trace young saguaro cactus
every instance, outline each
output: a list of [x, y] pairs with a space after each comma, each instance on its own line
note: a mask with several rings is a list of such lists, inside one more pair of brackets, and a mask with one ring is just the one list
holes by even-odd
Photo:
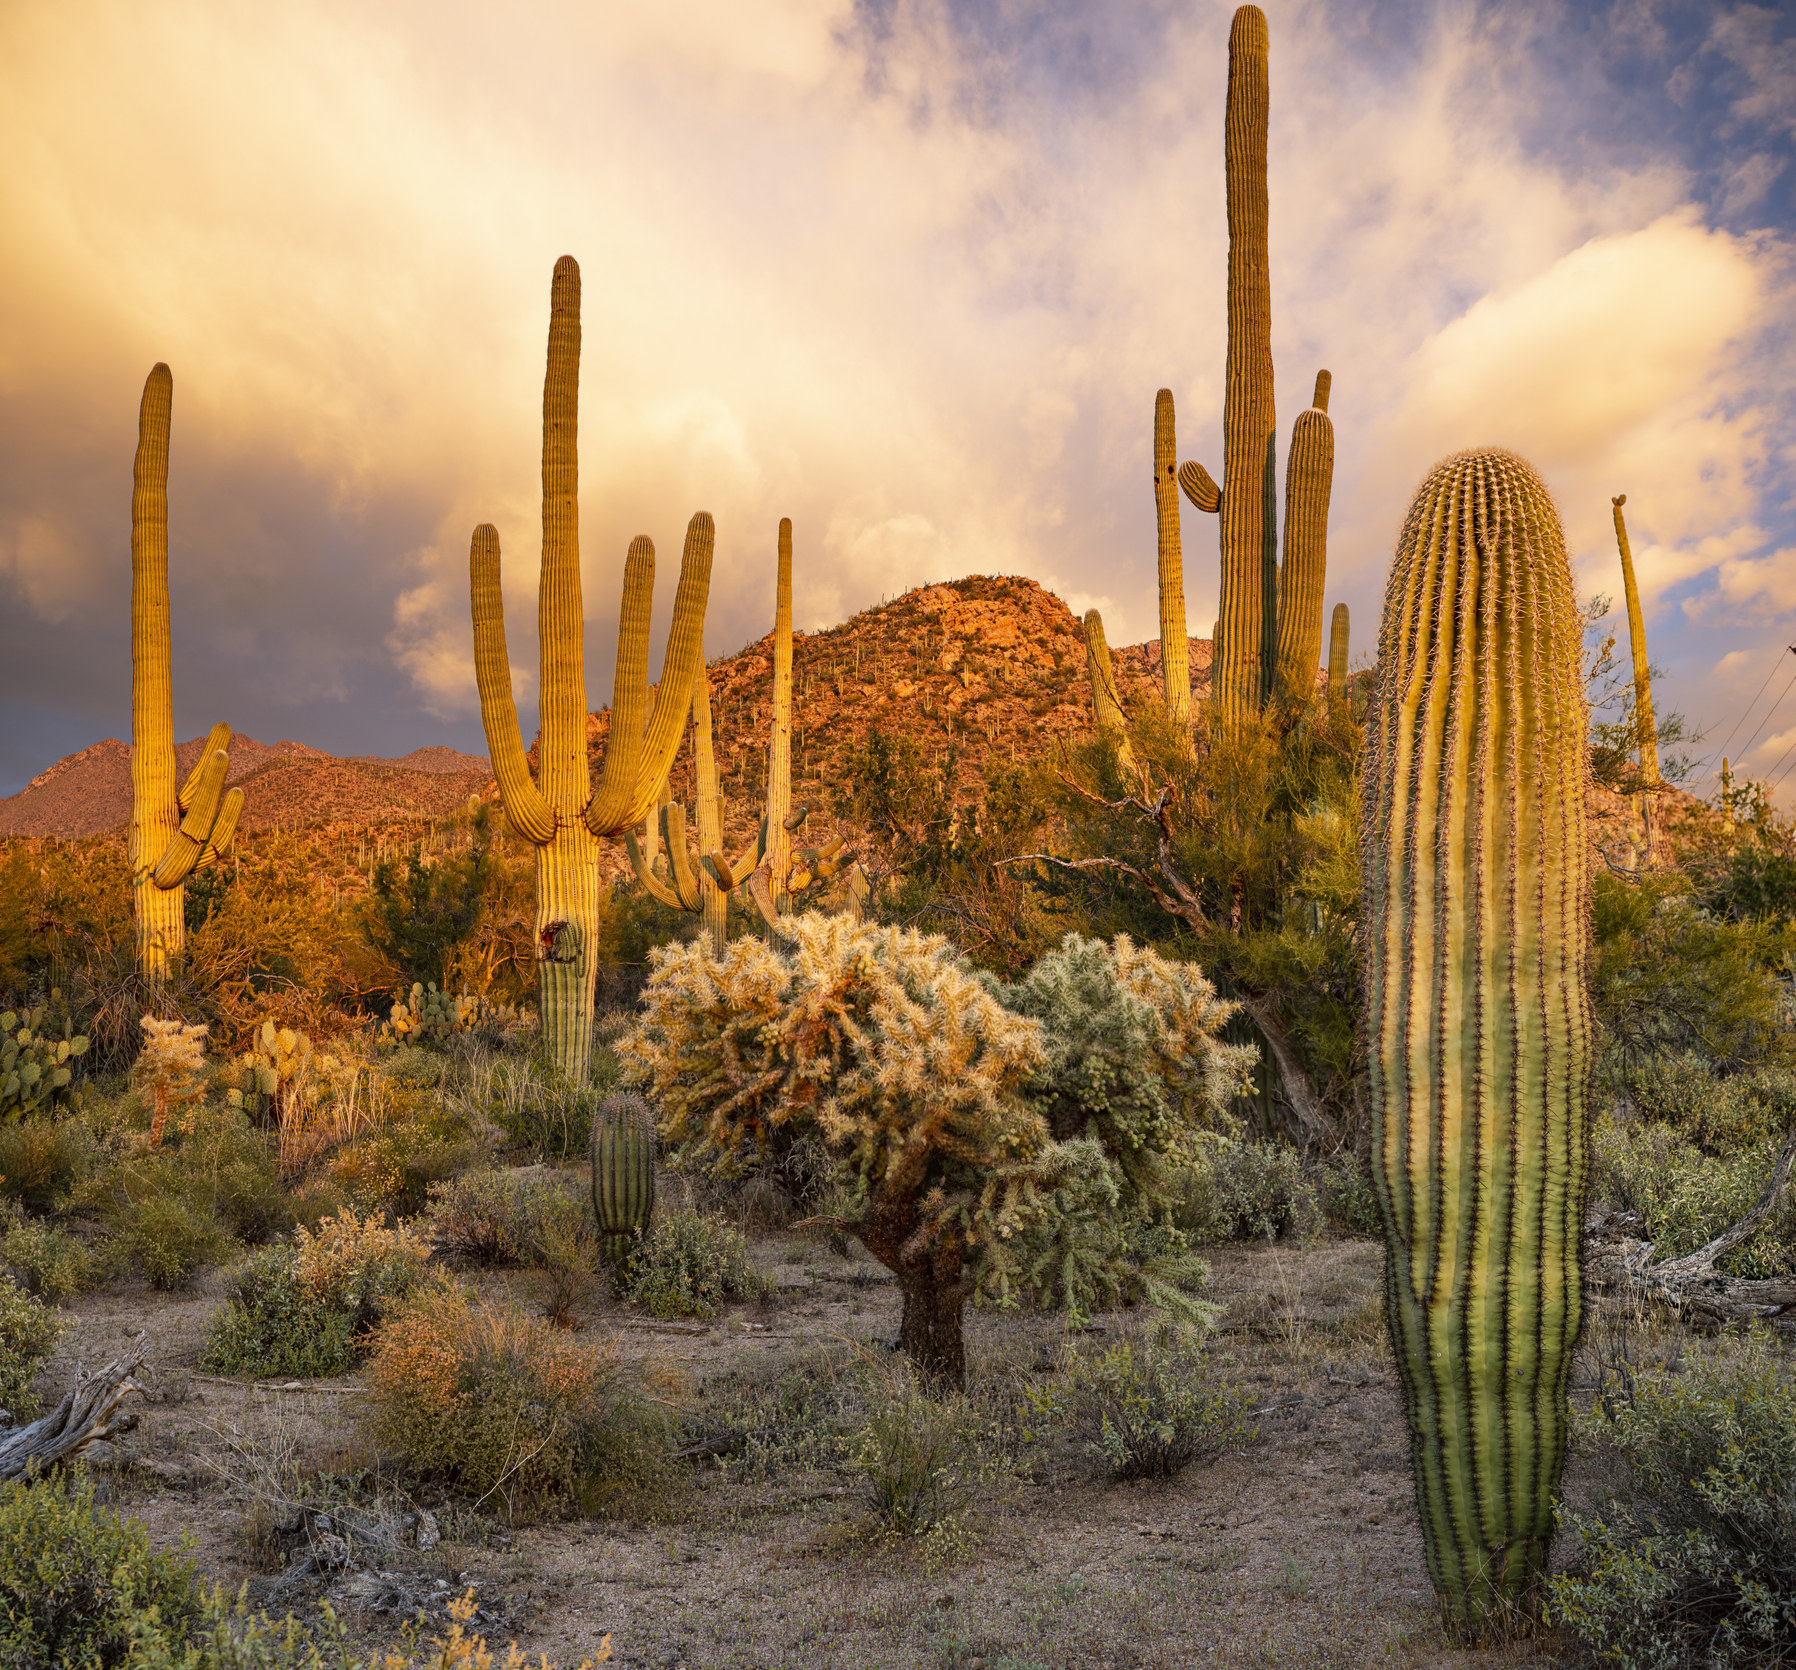
[[1154, 484], [1157, 518], [1160, 646], [1165, 710], [1170, 721], [1184, 728], [1191, 722], [1189, 663], [1181, 540], [1174, 399], [1169, 388], [1157, 391], [1154, 418]]
[[168, 473], [173, 376], [165, 363], [154, 365], [143, 390], [132, 499], [132, 817], [128, 851], [133, 880], [137, 967], [156, 980], [167, 975], [184, 950], [184, 881], [195, 869], [216, 862], [233, 840], [244, 799], [241, 789], [224, 790], [232, 728], [223, 722], [214, 726], [191, 773], [177, 790], [173, 733], [170, 612], [168, 588]]
[[632, 540], [625, 567], [610, 734], [601, 784], [593, 790], [587, 761], [582, 598], [578, 535], [577, 429], [580, 344], [580, 273], [572, 256], [562, 256], [554, 270], [543, 409], [541, 576], [539, 585], [540, 755], [534, 780], [524, 751], [512, 691], [504, 628], [499, 537], [490, 523], [475, 528], [471, 544], [470, 583], [476, 670], [485, 733], [508, 824], [536, 846], [539, 995], [543, 1036], [550, 1058], [562, 1073], [583, 1080], [589, 1060], [599, 902], [598, 841], [630, 830], [655, 806], [680, 739], [702, 653], [702, 634], [714, 544], [712, 518], [700, 511], [688, 526], [672, 625], [653, 711], [645, 717], [655, 547], [645, 535]]
[[1331, 492], [1334, 451], [1333, 427], [1327, 411], [1332, 379], [1327, 369], [1317, 374], [1312, 406], [1297, 417], [1287, 460], [1284, 525], [1284, 556], [1280, 569], [1277, 614], [1277, 661], [1273, 692], [1305, 700], [1312, 697], [1320, 659], [1323, 599], [1326, 570], [1327, 517]]
[[656, 1199], [655, 1160], [656, 1133], [653, 1117], [646, 1101], [639, 1094], [620, 1092], [607, 1097], [596, 1111], [591, 1131], [591, 1180], [595, 1222], [600, 1233], [609, 1239], [644, 1234], [651, 1225]]
[[1121, 703], [1100, 612], [1094, 607], [1084, 617], [1088, 677], [1090, 683], [1097, 728], [1100, 734], [1116, 739], [1120, 759], [1126, 770], [1132, 766], [1134, 757], [1127, 736], [1127, 721]]
[[1332, 614], [1328, 666], [1328, 692], [1331, 703], [1346, 701], [1349, 669], [1350, 635], [1350, 617], [1348, 605], [1343, 602], [1336, 605]]
[[1657, 736], [1651, 692], [1650, 671], [1643, 617], [1623, 512], [1626, 498], [1625, 494], [1612, 497], [1613, 518], [1619, 547], [1630, 636], [1640, 770], [1643, 783], [1649, 787], [1658, 785], [1661, 780], [1657, 755]]
[[1452, 456], [1433, 469], [1410, 505], [1388, 581], [1379, 644], [1379, 692], [1369, 720], [1361, 836], [1374, 1179], [1388, 1242], [1386, 1310], [1404, 1392], [1429, 1570], [1450, 1620], [1472, 1630], [1509, 1605], [1528, 1605], [1544, 1572], [1568, 1430], [1567, 1376], [1580, 1318], [1580, 1221], [1586, 1174], [1585, 1097], [1591, 1033], [1588, 997], [1587, 715], [1580, 669], [1580, 624], [1561, 524], [1545, 486], [1524, 461], [1498, 450]]

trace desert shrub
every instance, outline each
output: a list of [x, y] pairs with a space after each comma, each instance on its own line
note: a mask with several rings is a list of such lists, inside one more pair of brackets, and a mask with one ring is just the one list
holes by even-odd
[[0, 1405], [19, 1421], [29, 1420], [41, 1410], [41, 1400], [32, 1387], [37, 1375], [53, 1349], [62, 1327], [58, 1314], [11, 1281], [0, 1276]]
[[592, 1052], [590, 1084], [574, 1087], [526, 1062], [506, 1063], [493, 1077], [485, 1113], [506, 1135], [514, 1147], [550, 1165], [583, 1158], [587, 1153], [593, 1117], [601, 1103], [621, 1082], [621, 1066], [614, 1052], [596, 1042]]
[[235, 1244], [208, 1205], [171, 1194], [148, 1196], [132, 1203], [120, 1213], [120, 1247], [153, 1288], [166, 1291], [186, 1286], [201, 1268], [227, 1255]]
[[1796, 1073], [1768, 1067], [1722, 1077], [1704, 1056], [1687, 1052], [1654, 1057], [1644, 1062], [1618, 1062], [1609, 1075], [1614, 1089], [1629, 1098], [1641, 1119], [1664, 1126], [1710, 1155], [1728, 1155], [1783, 1135], [1796, 1121]]
[[416, 1217], [427, 1207], [430, 1187], [466, 1169], [478, 1157], [478, 1148], [466, 1138], [422, 1123], [389, 1127], [343, 1148], [332, 1160], [329, 1174], [350, 1199], [367, 1210], [383, 1209], [397, 1216]]
[[0, 1192], [20, 1201], [34, 1212], [47, 1212], [61, 1208], [96, 1163], [96, 1146], [90, 1129], [80, 1118], [34, 1117], [0, 1127]]
[[[1591, 1132], [1592, 1199], [1614, 1209], [1638, 1212], [1645, 1220], [1644, 1238], [1653, 1242], [1658, 1257], [1676, 1257], [1696, 1250], [1739, 1219], [1758, 1201], [1771, 1176], [1781, 1143], [1774, 1137], [1723, 1158], [1710, 1156], [1666, 1126], [1636, 1122], [1624, 1125], [1605, 1113]], [[1770, 1220], [1750, 1239], [1720, 1260], [1717, 1267], [1727, 1274], [1762, 1279], [1796, 1273], [1796, 1195], [1787, 1192]]]
[[1796, 1654], [1796, 1380], [1776, 1349], [1760, 1339], [1739, 1356], [1691, 1359], [1681, 1377], [1664, 1370], [1642, 1372], [1632, 1383], [1631, 1395], [1598, 1407], [1581, 1435], [1614, 1454], [1626, 1470], [1620, 1491], [1590, 1516], [1562, 1512], [1561, 1522], [1583, 1538], [1583, 1552], [1571, 1571], [1550, 1580], [1551, 1608], [1606, 1663], [1630, 1670], [1787, 1665]]
[[369, 1347], [372, 1330], [426, 1283], [428, 1248], [422, 1236], [405, 1223], [390, 1229], [377, 1219], [359, 1220], [347, 1207], [337, 1217], [324, 1220], [315, 1233], [298, 1226], [292, 1239], [254, 1256], [234, 1275], [228, 1303], [214, 1320], [200, 1355], [202, 1368], [230, 1374], [295, 1374], [316, 1377], [345, 1371]]
[[1142, 1339], [1118, 1343], [1098, 1355], [1067, 1352], [1065, 1386], [1037, 1396], [1042, 1412], [1062, 1410], [1082, 1450], [1117, 1479], [1174, 1477], [1193, 1464], [1208, 1464], [1254, 1437], [1241, 1400], [1231, 1393], [1206, 1386], [1202, 1353], [1194, 1339]]
[[573, 1175], [485, 1171], [432, 1186], [427, 1226], [438, 1248], [455, 1258], [483, 1266], [512, 1265], [543, 1272], [545, 1308], [552, 1318], [566, 1322], [575, 1301], [586, 1292], [599, 1270], [598, 1236], [588, 1201]]
[[83, 1242], [41, 1221], [29, 1217], [15, 1201], [0, 1201], [0, 1266], [29, 1292], [57, 1302], [97, 1285], [102, 1273], [99, 1261]]
[[95, 1508], [91, 1486], [80, 1480], [0, 1484], [0, 1664], [49, 1670], [92, 1670], [129, 1663], [131, 1641], [153, 1608], [159, 1632], [179, 1639], [201, 1606], [191, 1562], [155, 1549], [143, 1523]]
[[998, 1469], [987, 1449], [988, 1422], [977, 1406], [958, 1393], [932, 1394], [904, 1362], [890, 1367], [863, 1363], [867, 1412], [864, 1422], [848, 1443], [848, 1454], [875, 1523], [884, 1534], [897, 1538], [924, 1538], [944, 1553], [966, 1538], [969, 1515], [994, 1484]]
[[771, 1285], [750, 1263], [744, 1237], [726, 1222], [689, 1210], [682, 1209], [658, 1214], [648, 1233], [625, 1254], [616, 1280], [620, 1298], [642, 1306], [658, 1317], [714, 1317], [724, 1301], [757, 1299], [770, 1291]]
[[1298, 1151], [1285, 1146], [1212, 1138], [1204, 1143], [1194, 1160], [1176, 1175], [1175, 1223], [1198, 1243], [1309, 1238], [1321, 1228], [1322, 1210]]
[[497, 1495], [514, 1514], [560, 1503], [592, 1512], [645, 1506], [670, 1480], [671, 1424], [608, 1341], [569, 1332], [511, 1305], [478, 1306], [458, 1287], [430, 1288], [381, 1327], [367, 1373], [376, 1433], [418, 1473], [447, 1480], [484, 1502]]
[[840, 1347], [828, 1347], [773, 1365], [736, 1368], [706, 1378], [690, 1430], [689, 1439], [717, 1446], [741, 1475], [760, 1478], [780, 1469], [816, 1470], [837, 1468], [844, 1460], [850, 1437], [860, 1429], [865, 1413], [866, 1376], [858, 1371], [862, 1365]]
[[1319, 1196], [1322, 1214], [1330, 1228], [1342, 1234], [1372, 1237], [1382, 1236], [1383, 1227], [1370, 1170], [1350, 1154], [1321, 1163], [1313, 1173], [1312, 1181]]

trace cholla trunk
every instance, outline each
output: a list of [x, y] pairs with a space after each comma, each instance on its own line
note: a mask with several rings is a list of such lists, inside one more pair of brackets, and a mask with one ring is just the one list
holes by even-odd
[[1387, 1314], [1404, 1391], [1428, 1566], [1450, 1620], [1473, 1630], [1512, 1605], [1531, 1605], [1545, 1568], [1568, 1432], [1567, 1377], [1580, 1319], [1580, 1223], [1586, 1173], [1585, 1098], [1591, 1027], [1585, 977], [1588, 945], [1587, 718], [1580, 668], [1580, 624], [1560, 522], [1543, 483], [1521, 459], [1487, 450], [1438, 464], [1412, 502], [1387, 585], [1379, 649], [1379, 692], [1369, 721], [1362, 830], [1373, 1174], [1387, 1233]]
[[921, 1379], [932, 1385], [961, 1391], [965, 1384], [964, 1309], [970, 1290], [964, 1272], [965, 1248], [959, 1237], [949, 1230], [930, 1245], [912, 1251], [909, 1244], [917, 1223], [916, 1202], [907, 1198], [894, 1205], [884, 1205], [877, 1200], [856, 1232], [870, 1253], [897, 1276], [903, 1297], [899, 1342]]

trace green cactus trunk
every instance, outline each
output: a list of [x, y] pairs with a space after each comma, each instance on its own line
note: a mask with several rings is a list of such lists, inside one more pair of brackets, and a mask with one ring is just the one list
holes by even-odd
[[1218, 713], [1228, 717], [1258, 710], [1268, 686], [1276, 647], [1271, 615], [1276, 613], [1276, 422], [1271, 351], [1267, 168], [1269, 104], [1267, 23], [1257, 5], [1238, 8], [1231, 27], [1225, 125], [1225, 174], [1229, 245], [1227, 299], [1228, 338], [1224, 406], [1225, 450], [1220, 509], [1221, 581], [1219, 663], [1213, 675], [1212, 700]]
[[1154, 422], [1154, 487], [1157, 519], [1160, 646], [1165, 710], [1169, 721], [1183, 728], [1191, 723], [1189, 663], [1180, 522], [1179, 493], [1174, 401], [1170, 390], [1162, 388], [1156, 395]]
[[1346, 701], [1348, 687], [1350, 640], [1350, 618], [1348, 605], [1344, 602], [1336, 605], [1332, 615], [1328, 667], [1328, 690], [1331, 703]]
[[1317, 376], [1312, 407], [1301, 413], [1295, 422], [1287, 464], [1284, 528], [1284, 548], [1277, 613], [1278, 646], [1274, 693], [1285, 699], [1312, 701], [1320, 659], [1322, 614], [1326, 573], [1327, 519], [1331, 492], [1334, 443], [1332, 424], [1327, 414], [1332, 376], [1324, 369]]
[[498, 531], [486, 521], [476, 528], [468, 554], [468, 595], [474, 623], [474, 677], [480, 689], [480, 714], [508, 825], [536, 847], [537, 1003], [542, 1015], [543, 1046], [556, 1070], [577, 1081], [585, 1078], [592, 1048], [592, 1010], [599, 922], [599, 842], [639, 824], [656, 802], [684, 730], [693, 681], [701, 665], [715, 531], [704, 510], [687, 523], [685, 552], [653, 713], [648, 713], [649, 612], [655, 589], [655, 543], [638, 534], [626, 560], [604, 778], [595, 791], [586, 757], [585, 611], [580, 588], [580, 267], [570, 254], [557, 261], [549, 295], [549, 351], [543, 379], [543, 548], [537, 599], [541, 741], [533, 779], [512, 700]]
[[1096, 727], [1100, 735], [1112, 738], [1117, 745], [1119, 757], [1125, 769], [1132, 769], [1134, 758], [1127, 737], [1127, 721], [1121, 704], [1100, 612], [1093, 607], [1084, 617], [1088, 676], [1093, 702]]
[[1521, 459], [1492, 450], [1451, 457], [1433, 470], [1411, 505], [1389, 577], [1379, 645], [1380, 686], [1368, 729], [1362, 837], [1374, 1178], [1387, 1233], [1387, 1314], [1404, 1392], [1428, 1566], [1450, 1622], [1474, 1631], [1510, 1606], [1531, 1606], [1545, 1566], [1568, 1430], [1567, 1376], [1580, 1318], [1579, 1233], [1586, 1172], [1585, 1096], [1591, 1025], [1586, 988], [1589, 883], [1586, 828], [1587, 718], [1580, 669], [1580, 624], [1560, 522], [1543, 483]]
[[600, 1233], [608, 1238], [642, 1235], [651, 1225], [656, 1200], [654, 1123], [647, 1103], [638, 1095], [625, 1092], [608, 1096], [594, 1115], [591, 1136], [591, 1184], [595, 1220]]
[[1637, 730], [1637, 743], [1642, 781], [1650, 788], [1661, 782], [1656, 743], [1657, 737], [1650, 681], [1650, 667], [1642, 612], [1623, 512], [1626, 494], [1612, 498], [1613, 517], [1620, 555], [1629, 628]]

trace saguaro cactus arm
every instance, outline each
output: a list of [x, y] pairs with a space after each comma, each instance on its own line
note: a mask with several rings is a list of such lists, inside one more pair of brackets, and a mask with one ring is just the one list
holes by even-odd
[[1275, 681], [1287, 694], [1307, 699], [1312, 695], [1321, 652], [1321, 621], [1326, 571], [1327, 520], [1332, 481], [1335, 436], [1327, 411], [1332, 379], [1329, 371], [1318, 372], [1312, 406], [1297, 416], [1287, 461], [1283, 563], [1280, 570], [1277, 615], [1277, 671]]
[[1222, 491], [1201, 463], [1189, 459], [1178, 467], [1178, 483], [1187, 498], [1197, 510], [1208, 514], [1217, 514], [1220, 510]]
[[1623, 512], [1626, 498], [1625, 494], [1612, 497], [1613, 516], [1621, 562], [1630, 636], [1639, 757], [1642, 779], [1649, 787], [1661, 782], [1656, 745], [1657, 735], [1651, 691], [1650, 669], [1643, 617]]
[[220, 748], [205, 758], [190, 809], [156, 866], [153, 877], [156, 887], [166, 889], [178, 886], [192, 872], [218, 819], [225, 778], [229, 763], [227, 753]]
[[1331, 701], [1340, 701], [1346, 698], [1349, 667], [1350, 637], [1350, 617], [1348, 604], [1343, 602], [1336, 605], [1332, 616], [1328, 668], [1328, 690]]
[[529, 771], [512, 693], [503, 613], [500, 540], [492, 524], [481, 524], [473, 532], [470, 555], [470, 586], [476, 678], [486, 739], [507, 822], [517, 834], [539, 846], [553, 839], [556, 826], [555, 813], [537, 789]]
[[1170, 389], [1157, 391], [1154, 418], [1154, 489], [1157, 515], [1160, 646], [1165, 707], [1168, 719], [1178, 725], [1190, 724], [1189, 666], [1179, 509], [1174, 401]]

